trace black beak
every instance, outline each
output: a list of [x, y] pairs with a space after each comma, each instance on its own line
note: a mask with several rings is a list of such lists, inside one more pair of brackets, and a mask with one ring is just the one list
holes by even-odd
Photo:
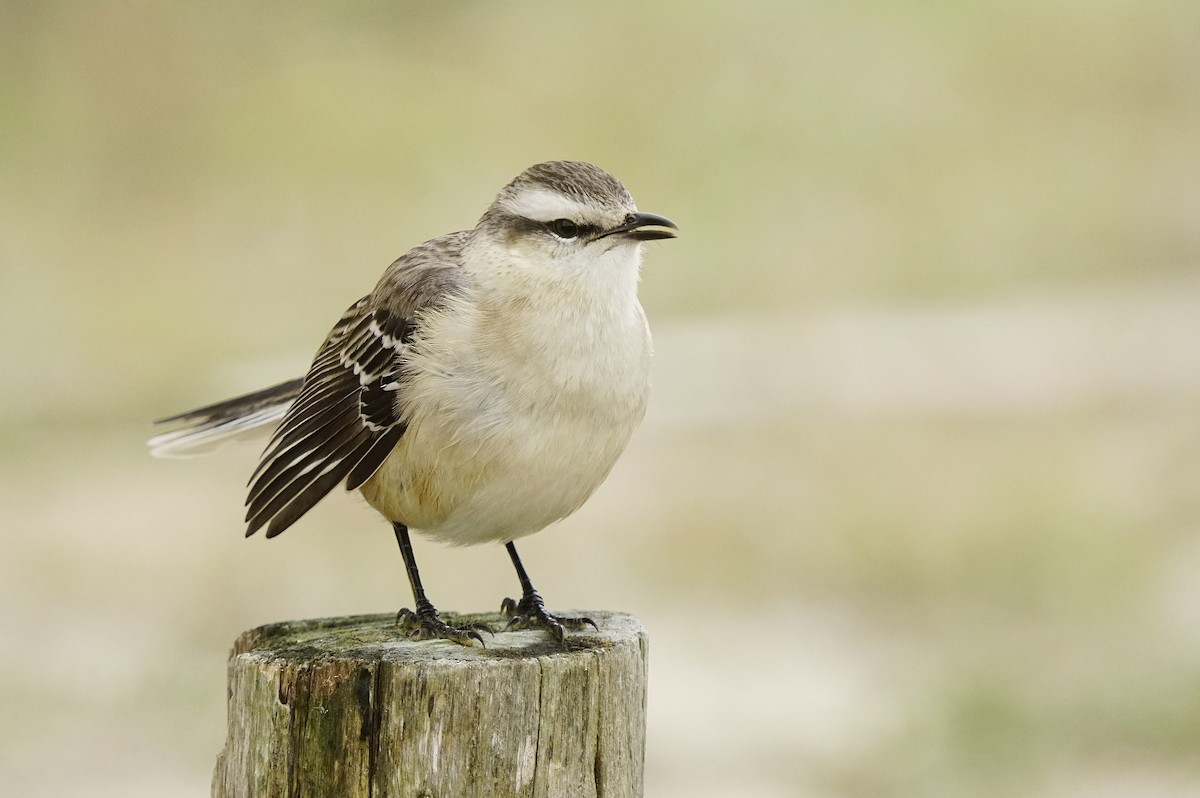
[[[676, 224], [665, 217], [648, 213], [637, 212], [627, 215], [623, 223], [613, 228], [603, 231], [591, 240], [598, 240], [613, 235], [619, 235], [639, 241], [644, 241], [673, 238], [676, 234], [670, 230], [678, 229]], [[672, 229], [645, 229], [648, 227], [667, 228]]]

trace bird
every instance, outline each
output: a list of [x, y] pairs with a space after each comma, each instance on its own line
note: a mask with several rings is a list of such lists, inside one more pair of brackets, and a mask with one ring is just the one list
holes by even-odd
[[513, 541], [537, 532], [575, 512], [604, 481], [646, 413], [653, 339], [638, 294], [644, 242], [674, 238], [679, 227], [666, 217], [640, 211], [625, 186], [605, 170], [586, 162], [561, 160], [532, 165], [503, 187], [472, 229], [446, 234], [415, 246], [388, 266], [376, 286], [344, 312], [319, 348], [305, 376], [157, 421], [172, 428], [148, 441], [154, 456], [188, 456], [227, 440], [274, 428], [247, 485], [246, 537], [263, 528], [268, 539], [285, 531], [338, 485], [359, 493], [394, 529], [415, 604], [399, 611], [396, 620], [411, 639], [484, 645], [479, 631], [494, 631], [485, 623], [448, 624], [424, 592], [409, 531], [452, 545], [503, 543], [517, 574], [522, 598], [502, 600], [507, 629], [543, 629], [565, 646], [567, 627], [580, 630], [594, 621], [551, 614], [525, 570]]

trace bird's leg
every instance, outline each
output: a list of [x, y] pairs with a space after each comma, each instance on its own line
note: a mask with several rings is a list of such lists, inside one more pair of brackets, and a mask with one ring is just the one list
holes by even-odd
[[397, 522], [393, 525], [415, 601], [415, 612], [405, 607], [398, 612], [396, 621], [414, 640], [443, 639], [470, 646], [472, 639], [484, 645], [479, 631], [493, 632], [486, 624], [472, 623], [459, 628], [449, 626], [440, 617], [439, 613], [426, 596], [420, 578], [406, 525]]
[[576, 630], [588, 624], [598, 630], [594, 621], [588, 617], [571, 618], [554, 616], [545, 609], [543, 599], [533, 586], [516, 551], [514, 543], [510, 541], [505, 545], [521, 583], [522, 597], [518, 602], [509, 597], [504, 599], [501, 606], [501, 612], [510, 619], [506, 628], [511, 629], [523, 629], [533, 627], [542, 627], [548, 630], [560, 644], [565, 644], [565, 626]]

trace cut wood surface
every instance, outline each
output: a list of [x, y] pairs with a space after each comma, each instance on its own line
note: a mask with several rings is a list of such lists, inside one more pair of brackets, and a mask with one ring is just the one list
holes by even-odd
[[[483, 635], [487, 648], [436, 641], [411, 642], [395, 625], [393, 615], [368, 615], [273, 624], [246, 632], [236, 641], [229, 660], [228, 736], [214, 773], [212, 795], [220, 798], [337, 796], [341, 798], [499, 796], [623, 798], [642, 795], [646, 692], [647, 637], [639, 622], [627, 614], [587, 611], [600, 629], [569, 632], [565, 649], [539, 629]], [[450, 624], [481, 621], [502, 630], [505, 620], [498, 615], [444, 615]]]

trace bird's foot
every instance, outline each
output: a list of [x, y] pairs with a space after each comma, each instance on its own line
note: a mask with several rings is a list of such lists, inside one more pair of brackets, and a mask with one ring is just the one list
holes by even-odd
[[476, 641], [483, 647], [487, 648], [479, 632], [484, 631], [490, 634], [495, 634], [488, 624], [472, 622], [459, 627], [453, 627], [443, 621], [435, 608], [426, 602], [418, 605], [415, 612], [404, 607], [397, 613], [396, 624], [407, 633], [409, 638], [417, 641], [443, 639], [463, 645], [472, 645]]
[[561, 645], [565, 645], [566, 629], [577, 630], [589, 625], [598, 631], [598, 627], [592, 619], [585, 617], [557, 617], [546, 610], [542, 598], [534, 591], [523, 596], [520, 602], [508, 597], [502, 600], [501, 611], [509, 619], [505, 630], [517, 630], [533, 628], [545, 628]]

